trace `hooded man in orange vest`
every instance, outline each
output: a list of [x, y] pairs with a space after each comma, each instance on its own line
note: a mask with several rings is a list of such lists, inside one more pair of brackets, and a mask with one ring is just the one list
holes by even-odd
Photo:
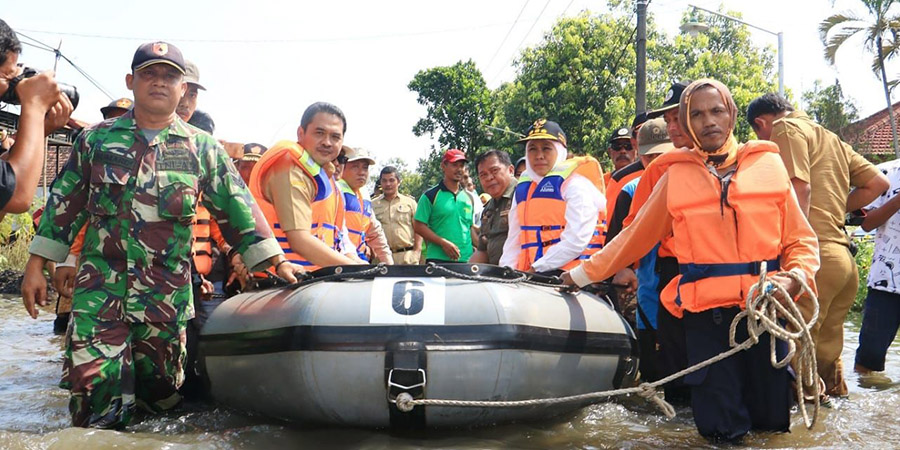
[[[680, 149], [667, 153], [668, 167], [632, 224], [589, 260], [561, 276], [565, 284], [582, 286], [602, 280], [646, 254], [658, 242], [671, 233], [672, 248], [678, 261], [680, 274], [670, 282], [661, 295], [662, 305], [674, 315], [683, 318], [689, 365], [694, 365], [729, 349], [729, 325], [742, 308], [745, 294], [758, 279], [761, 262], [765, 262], [770, 280], [782, 285], [793, 298], [801, 291], [798, 281], [776, 272], [786, 269], [813, 286], [819, 263], [816, 237], [800, 208], [775, 144], [755, 140], [741, 146], [732, 135], [738, 111], [728, 88], [716, 80], [702, 79], [690, 84], [681, 96], [679, 109], [680, 123], [698, 150]], [[713, 441], [738, 442], [750, 430], [789, 432], [791, 403], [790, 378], [786, 368], [777, 369], [770, 366], [770, 336], [766, 332], [753, 347], [686, 376], [684, 382], [691, 386], [692, 408], [699, 433]], [[745, 318], [737, 325], [737, 342], [747, 339]], [[780, 359], [788, 353], [785, 342], [775, 342]]]
[[269, 148], [252, 170], [249, 186], [288, 259], [311, 270], [326, 266], [358, 264], [356, 260], [342, 252], [341, 238], [344, 227], [344, 209], [342, 197], [334, 179], [335, 166], [333, 162], [341, 150], [346, 127], [345, 116], [339, 108], [329, 103], [318, 102], [309, 106], [304, 113], [297, 131], [297, 142], [281, 141]]

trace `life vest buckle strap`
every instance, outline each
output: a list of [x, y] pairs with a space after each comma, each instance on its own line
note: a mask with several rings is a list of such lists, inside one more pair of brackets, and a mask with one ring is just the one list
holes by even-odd
[[[751, 275], [756, 276], [760, 275], [760, 268], [762, 261], [756, 261], [748, 263], [697, 264], [693, 263], [683, 264], [679, 264], [679, 271], [681, 275], [679, 284], [692, 283], [706, 278], [732, 276], [739, 275]], [[766, 261], [768, 271], [776, 271], [780, 270], [780, 256], [774, 259]]]
[[520, 228], [525, 231], [547, 231], [560, 230], [564, 229], [564, 225], [536, 225], [532, 226], [522, 225]]

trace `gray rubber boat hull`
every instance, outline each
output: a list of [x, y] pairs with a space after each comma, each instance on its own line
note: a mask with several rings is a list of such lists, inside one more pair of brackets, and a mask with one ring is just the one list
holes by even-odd
[[[566, 396], [615, 388], [634, 380], [638, 362], [634, 332], [604, 299], [587, 293], [563, 294], [551, 288], [524, 284], [505, 284], [426, 275], [420, 267], [407, 270], [395, 265], [386, 276], [315, 283], [294, 289], [276, 289], [234, 296], [217, 308], [202, 331], [201, 350], [214, 399], [232, 407], [290, 421], [362, 427], [462, 427], [541, 419], [579, 409], [587, 403], [513, 408], [417, 407], [409, 413], [400, 412], [391, 400], [404, 391], [415, 397], [468, 400], [518, 400]], [[493, 266], [463, 266], [474, 272]]]

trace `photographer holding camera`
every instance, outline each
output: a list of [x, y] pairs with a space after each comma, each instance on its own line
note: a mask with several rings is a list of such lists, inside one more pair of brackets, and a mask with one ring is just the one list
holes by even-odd
[[61, 91], [54, 78], [54, 73], [49, 71], [38, 74], [24, 73], [17, 60], [23, 48], [14, 31], [0, 18], [0, 103], [21, 104], [20, 116], [14, 144], [9, 151], [0, 156], [0, 219], [7, 213], [25, 213], [32, 203], [41, 173], [44, 156], [44, 137], [67, 123], [74, 108], [71, 101]]

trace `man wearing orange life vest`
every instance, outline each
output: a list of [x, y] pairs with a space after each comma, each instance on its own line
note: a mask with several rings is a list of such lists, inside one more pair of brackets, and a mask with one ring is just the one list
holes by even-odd
[[[687, 367], [687, 361], [682, 320], [668, 312], [666, 308], [659, 307], [657, 311], [657, 336], [659, 377], [665, 377]], [[675, 148], [693, 148], [694, 144], [684, 131], [679, 120], [680, 102], [681, 95], [691, 81], [681, 81], [673, 83], [665, 95], [663, 105], [647, 113], [650, 119], [661, 117], [665, 120], [667, 133]], [[670, 153], [665, 153], [646, 166], [632, 196], [632, 200], [628, 215], [623, 222], [623, 227], [629, 226], [640, 209], [646, 202], [656, 184], [666, 171], [670, 160], [680, 158]], [[663, 289], [678, 273], [678, 263], [670, 248], [670, 235], [661, 240], [657, 253], [655, 272], [658, 276], [657, 294], [661, 295]], [[690, 404], [690, 388], [683, 383], [683, 378], [679, 378], [665, 385], [665, 398], [671, 404]], [[627, 268], [616, 274], [614, 283], [635, 285], [637, 281], [634, 272]]]
[[346, 126], [345, 116], [339, 108], [329, 103], [318, 102], [309, 106], [304, 112], [297, 130], [297, 142], [281, 141], [269, 148], [252, 170], [249, 187], [288, 259], [311, 270], [326, 266], [356, 264], [356, 260], [341, 253], [341, 236], [344, 225], [344, 208], [341, 194], [333, 177], [335, 167], [333, 163], [341, 149]]
[[[671, 232], [671, 242], [681, 273], [663, 290], [662, 305], [676, 316], [683, 316], [689, 365], [696, 364], [729, 349], [729, 326], [740, 309], [750, 286], [757, 281], [760, 263], [766, 261], [771, 280], [783, 285], [792, 296], [798, 295], [801, 286], [790, 277], [775, 275], [780, 270], [789, 270], [812, 285], [819, 266], [816, 237], [799, 206], [775, 144], [756, 140], [740, 146], [732, 134], [738, 112], [728, 88], [717, 81], [705, 78], [690, 84], [680, 98], [680, 122], [698, 150], [678, 149], [668, 153], [669, 166], [633, 223], [588, 261], [563, 275], [563, 283], [582, 286], [608, 277], [640, 257]], [[738, 441], [750, 430], [789, 431], [791, 398], [788, 369], [774, 369], [769, 362], [770, 335], [764, 334], [756, 346], [684, 377], [690, 387], [693, 415], [700, 434], [714, 441]], [[747, 339], [745, 323], [737, 325], [737, 342]], [[776, 341], [779, 357], [786, 355], [786, 343]]]
[[[641, 176], [644, 166], [641, 158], [636, 158], [630, 163], [620, 168], [617, 167], [606, 180], [606, 208], [608, 219], [611, 219], [616, 209], [616, 205], [618, 197], [623, 187], [633, 180]], [[631, 129], [631, 135], [628, 142], [630, 142], [630, 148], [637, 150], [637, 134], [642, 125], [647, 121], [647, 112], [638, 115], [633, 119]], [[620, 139], [619, 144], [612, 144], [613, 146], [618, 145], [622, 145]], [[608, 235], [607, 241], [613, 237]], [[608, 223], [610, 228], [614, 224]], [[619, 222], [618, 226], [622, 226]]]
[[360, 189], [368, 182], [369, 167], [376, 163], [364, 149], [355, 149], [344, 145], [342, 153], [346, 159], [338, 186], [343, 196], [345, 212], [346, 236], [356, 253], [358, 258], [367, 263], [369, 262], [368, 254], [370, 248], [381, 263], [393, 264], [392, 252], [389, 247], [380, 223], [374, 214], [371, 200], [361, 193]]
[[609, 158], [613, 165], [612, 171], [604, 174], [604, 187], [608, 187], [612, 173], [625, 167], [634, 162], [636, 158], [636, 149], [633, 145], [631, 137], [631, 129], [626, 126], [614, 130], [608, 141], [608, 147], [606, 151]]
[[604, 201], [603, 171], [597, 160], [589, 156], [567, 159], [566, 135], [557, 123], [539, 118], [529, 129], [526, 136], [518, 142], [526, 144], [526, 170], [518, 180], [508, 217], [509, 230], [499, 265], [537, 273], [557, 274], [570, 269], [600, 249], [605, 238], [606, 216]]

